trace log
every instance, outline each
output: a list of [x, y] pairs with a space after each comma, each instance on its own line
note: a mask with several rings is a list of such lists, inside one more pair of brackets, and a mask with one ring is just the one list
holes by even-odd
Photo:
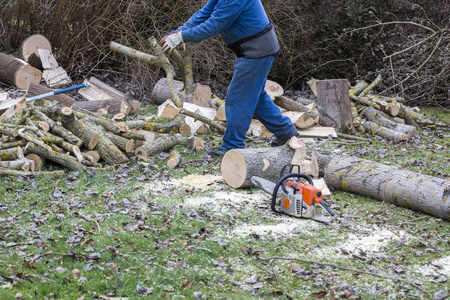
[[261, 138], [274, 136], [273, 135], [259, 120], [253, 119], [252, 120], [250, 126], [247, 132], [248, 137], [249, 136], [253, 136]]
[[[186, 102], [195, 104], [201, 106], [207, 107], [209, 101], [211, 97], [211, 89], [207, 86], [199, 84], [194, 85], [195, 89], [192, 94], [186, 94], [183, 89], [185, 84], [181, 81], [173, 80], [174, 89], [178, 94], [180, 98], [181, 102]], [[150, 100], [156, 105], [160, 105], [168, 99], [172, 99], [172, 95], [166, 78], [161, 78], [155, 85], [152, 91]]]
[[177, 166], [178, 166], [181, 161], [181, 154], [176, 150], [172, 150], [169, 155], [168, 162], [167, 160], [167, 165], [169, 168], [173, 168]]
[[57, 68], [49, 70], [44, 70], [42, 73], [42, 77], [46, 83], [49, 87], [55, 87], [72, 83], [71, 79], [65, 70], [61, 67], [57, 67]]
[[77, 171], [80, 170], [84, 170], [85, 166], [79, 162], [77, 158], [67, 154], [50, 150], [45, 149], [35, 144], [30, 142], [26, 146], [24, 150], [26, 154], [32, 153], [59, 164], [71, 170]]
[[208, 125], [222, 133], [225, 133], [226, 128], [218, 123], [213, 121], [207, 117], [205, 117], [196, 113], [190, 111], [186, 109], [182, 108], [179, 112], [181, 114], [191, 117]]
[[221, 172], [223, 177], [227, 184], [234, 188], [239, 188], [248, 187], [252, 185], [250, 180], [253, 175], [256, 175], [264, 177], [275, 182], [280, 178], [280, 170], [286, 165], [291, 163], [295, 151], [287, 145], [281, 147], [245, 149], [237, 149], [229, 150], [223, 157], [221, 165]]
[[54, 121], [37, 108], [32, 108], [31, 110], [33, 114], [34, 115], [41, 120], [46, 122], [49, 125], [53, 132], [57, 134], [64, 139], [70, 143], [75, 145], [79, 148], [83, 143], [83, 141], [75, 135], [73, 133], [62, 126], [58, 125], [57, 122]]
[[186, 137], [179, 134], [173, 135], [168, 135], [161, 137], [155, 141], [144, 144], [140, 147], [135, 150], [136, 155], [145, 157], [165, 151], [169, 150], [178, 145], [184, 146], [188, 148], [193, 148], [195, 139], [194, 137]]
[[45, 159], [42, 157], [38, 155], [31, 153], [24, 156], [28, 159], [34, 161], [35, 169], [36, 170], [41, 170], [42, 168], [45, 164]]
[[345, 133], [350, 132], [355, 132], [352, 119], [351, 110], [351, 104], [349, 96], [349, 82], [345, 79], [338, 79], [334, 80], [319, 80], [316, 82], [317, 88], [317, 100], [318, 110], [320, 114], [320, 125], [328, 127], [334, 127], [337, 132]]
[[173, 119], [178, 113], [180, 109], [174, 104], [172, 100], [168, 99], [165, 102], [158, 106], [158, 109], [157, 116], [163, 118], [168, 118]]
[[72, 132], [79, 138], [83, 141], [83, 145], [90, 150], [94, 149], [99, 141], [100, 135], [99, 133], [94, 131], [85, 124], [85, 122], [79, 119], [75, 116], [70, 108], [66, 107], [62, 109], [57, 111], [58, 116], [60, 121], [65, 128]]
[[39, 83], [42, 77], [42, 73], [37, 69], [33, 67], [29, 64], [25, 62], [10, 55], [4, 53], [0, 53], [0, 82], [2, 82], [19, 88], [25, 90], [28, 86], [30, 82]]
[[133, 99], [133, 97], [129, 94], [123, 93], [105, 83], [94, 77], [90, 77], [89, 79], [90, 83], [105, 91], [106, 91], [106, 93], [112, 96], [116, 99], [125, 101], [130, 107], [131, 108], [131, 112], [136, 112], [140, 109], [141, 103], [137, 100]]
[[127, 153], [133, 151], [135, 147], [134, 146], [134, 140], [125, 138], [121, 136], [115, 134], [104, 129], [104, 127], [100, 127], [102, 130], [102, 132], [105, 136], [107, 138], [115, 145], [121, 150]]
[[13, 147], [15, 148], [3, 149], [5, 150], [0, 150], [0, 160], [14, 160], [19, 159], [24, 157], [24, 155], [23, 151], [21, 147]]
[[107, 99], [105, 100], [81, 101], [75, 101], [71, 106], [73, 107], [85, 109], [85, 110], [93, 112], [98, 112], [99, 109], [107, 109], [108, 114], [114, 114], [121, 113], [121, 109], [123, 104], [124, 104], [124, 101], [119, 99]]
[[[82, 121], [90, 131], [94, 133], [99, 136], [98, 142], [95, 147], [95, 150], [97, 150], [101, 158], [107, 163], [112, 166], [129, 162], [128, 158], [112, 141], [108, 139], [106, 135], [103, 134], [103, 130], [92, 121], [87, 119], [83, 119]], [[126, 145], [123, 146], [126, 147]]]
[[302, 112], [307, 112], [311, 110], [307, 107], [308, 106], [302, 104], [287, 97], [283, 96], [279, 96], [275, 98], [274, 102], [276, 105], [289, 111]]
[[277, 96], [278, 97], [279, 97], [283, 95], [284, 91], [281, 85], [276, 82], [269, 80], [267, 80], [264, 88], [266, 92], [272, 100], [275, 100]]
[[0, 167], [2, 168], [6, 168], [14, 170], [33, 171], [35, 170], [35, 164], [33, 160], [30, 160], [26, 158], [20, 158], [20, 159], [8, 161], [0, 161]]
[[[55, 90], [42, 85], [37, 84], [40, 82], [31, 82], [27, 87], [26, 97], [31, 97], [55, 91]], [[53, 101], [57, 101], [67, 106], [72, 106], [75, 101], [73, 98], [64, 94], [60, 94], [52, 96], [45, 98]]]
[[54, 178], [56, 177], [60, 177], [65, 175], [65, 171], [57, 171], [41, 172], [21, 171], [13, 170], [2, 168], [0, 168], [0, 175], [19, 176], [50, 176]]
[[450, 221], [450, 181], [397, 168], [387, 165], [350, 156], [336, 156], [331, 158], [324, 171], [326, 183], [331, 190], [340, 190], [370, 197], [385, 202], [423, 212]]

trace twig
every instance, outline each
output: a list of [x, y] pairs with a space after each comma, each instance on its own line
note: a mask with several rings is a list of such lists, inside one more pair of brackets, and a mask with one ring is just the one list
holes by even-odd
[[88, 218], [80, 213], [79, 211], [74, 212], [82, 218], [83, 219], [87, 221], [94, 222], [95, 222], [95, 223], [97, 227], [97, 234], [100, 234], [101, 232], [99, 224], [96, 220]]
[[340, 269], [354, 272], [364, 274], [370, 275], [387, 279], [389, 279], [395, 282], [398, 281], [402, 282], [415, 287], [416, 288], [425, 293], [427, 294], [429, 293], [417, 285], [408, 281], [399, 278], [395, 278], [390, 276], [373, 273], [357, 269], [350, 268], [344, 267], [334, 264], [325, 263], [308, 260], [298, 258], [284, 257], [269, 257], [267, 258], [259, 258], [260, 260], [267, 261], [276, 260], [274, 259], [281, 260], [290, 260], [303, 262], [311, 264], [315, 264], [323, 266], [327, 266]]

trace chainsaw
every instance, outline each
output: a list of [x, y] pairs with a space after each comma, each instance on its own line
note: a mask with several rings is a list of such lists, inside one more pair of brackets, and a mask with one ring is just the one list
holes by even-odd
[[[301, 166], [289, 164], [282, 168], [280, 174], [280, 178], [276, 183], [267, 179], [256, 175], [251, 177], [251, 181], [255, 186], [272, 195], [271, 206], [272, 211], [296, 217], [307, 218], [326, 223], [330, 223], [334, 218], [334, 214], [324, 201], [321, 190], [315, 187], [312, 180], [308, 175], [300, 173], [292, 173], [294, 167], [298, 167], [299, 172]], [[324, 216], [324, 209], [328, 213]], [[287, 174], [284, 173], [290, 168]]]

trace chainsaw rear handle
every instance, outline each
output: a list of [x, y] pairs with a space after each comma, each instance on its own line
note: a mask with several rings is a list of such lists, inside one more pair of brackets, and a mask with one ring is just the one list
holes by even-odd
[[331, 217], [334, 217], [335, 216], [331, 209], [326, 205], [324, 201], [322, 201], [318, 202], [325, 208]]
[[[280, 187], [286, 179], [293, 177], [302, 178], [306, 179], [311, 185], [314, 185], [312, 180], [308, 175], [299, 173], [288, 173], [280, 178], [277, 182], [273, 191], [272, 196], [271, 207], [272, 211], [280, 213], [277, 211], [275, 207], [277, 198], [277, 194]], [[326, 207], [327, 211], [330, 211], [329, 208]]]

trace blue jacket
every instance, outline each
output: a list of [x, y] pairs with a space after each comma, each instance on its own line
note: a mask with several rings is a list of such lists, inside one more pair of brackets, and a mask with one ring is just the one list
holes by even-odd
[[202, 9], [198, 11], [185, 23], [176, 30], [182, 30], [182, 34], [185, 41], [197, 43], [201, 41], [221, 34], [227, 44], [231, 44], [242, 39], [258, 33], [265, 29], [269, 22], [267, 15], [260, 0], [209, 0]]

